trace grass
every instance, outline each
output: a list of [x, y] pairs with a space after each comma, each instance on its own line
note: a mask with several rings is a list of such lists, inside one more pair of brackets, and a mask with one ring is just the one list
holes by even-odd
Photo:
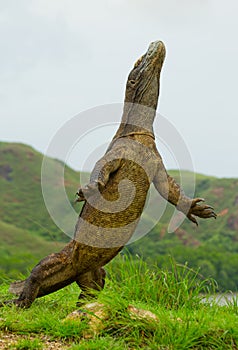
[[[65, 317], [74, 310], [79, 291], [77, 285], [72, 285], [51, 295], [36, 300], [30, 309], [20, 310], [15, 307], [6, 306], [0, 309], [0, 331], [3, 335], [7, 333], [21, 336], [11, 349], [46, 349], [44, 342], [45, 337], [51, 342], [55, 341], [60, 342], [62, 348], [75, 350], [80, 349], [182, 349], [238, 349], [238, 309], [235, 300], [226, 306], [220, 306], [210, 301], [201, 304], [201, 293], [213, 293], [213, 281], [207, 280], [200, 280], [198, 273], [185, 266], [176, 265], [173, 261], [171, 271], [163, 271], [149, 266], [139, 258], [135, 259], [125, 256], [120, 256], [107, 266], [108, 276], [105, 289], [98, 296], [98, 301], [106, 305], [108, 312], [108, 319], [104, 321], [104, 328], [91, 339], [86, 339], [84, 335], [89, 326], [86, 320], [80, 322], [73, 320], [64, 321]], [[153, 312], [157, 317], [159, 321], [144, 319], [132, 319], [127, 310], [128, 304]], [[9, 298], [7, 291], [8, 287], [5, 283], [1, 288], [1, 300]]]
[[41, 341], [37, 339], [22, 339], [15, 343], [15, 344], [10, 346], [10, 349], [23, 350], [29, 350], [33, 349], [35, 350], [39, 350], [43, 349], [43, 345]]

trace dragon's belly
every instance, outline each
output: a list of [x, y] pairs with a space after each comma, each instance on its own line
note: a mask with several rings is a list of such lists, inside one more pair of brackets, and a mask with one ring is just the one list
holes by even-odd
[[78, 242], [91, 246], [103, 248], [112, 248], [124, 246], [131, 237], [138, 223], [144, 207], [148, 190], [150, 185], [150, 180], [146, 171], [136, 163], [130, 160], [125, 160], [119, 170], [111, 175], [107, 184], [104, 189], [88, 199], [84, 206], [77, 223], [75, 238]]

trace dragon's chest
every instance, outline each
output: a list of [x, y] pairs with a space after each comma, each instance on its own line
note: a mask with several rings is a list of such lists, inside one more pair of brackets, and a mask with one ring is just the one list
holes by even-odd
[[[78, 240], [89, 245], [109, 247], [117, 247], [122, 246], [129, 240], [137, 225], [145, 205], [148, 190], [153, 179], [156, 169], [156, 155], [145, 147], [137, 147], [138, 143], [130, 143], [130, 147], [123, 148], [123, 156], [120, 160], [120, 165], [117, 170], [111, 172], [107, 183], [96, 195], [91, 197], [85, 204], [78, 220], [76, 231], [76, 236]], [[121, 152], [117, 150], [115, 156]], [[125, 141], [122, 146], [125, 147]]]

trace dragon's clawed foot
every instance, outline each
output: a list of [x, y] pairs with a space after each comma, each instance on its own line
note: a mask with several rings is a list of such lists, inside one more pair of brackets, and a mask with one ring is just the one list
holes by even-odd
[[0, 303], [0, 307], [8, 306], [12, 306], [14, 305], [18, 306], [19, 302], [18, 303], [18, 299], [11, 299], [13, 300], [8, 300], [1, 302]]
[[199, 224], [194, 216], [196, 216], [202, 218], [212, 218], [212, 217], [216, 219], [217, 215], [214, 210], [214, 208], [209, 205], [204, 204], [199, 202], [204, 202], [204, 199], [202, 198], [196, 198], [192, 200], [192, 204], [189, 211], [187, 215], [188, 219], [195, 223], [197, 225]]

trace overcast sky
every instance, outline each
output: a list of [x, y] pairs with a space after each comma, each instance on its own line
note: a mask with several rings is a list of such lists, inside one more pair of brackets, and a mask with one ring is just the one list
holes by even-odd
[[[192, 157], [195, 170], [201, 173], [223, 177], [238, 177], [237, 147], [238, 119], [238, 98], [237, 94], [238, 68], [238, 22], [237, 18], [238, 8], [237, 0], [106, 0], [97, 1], [65, 0], [0, 0], [0, 43], [1, 47], [0, 64], [0, 140], [28, 143], [41, 152], [45, 152], [56, 131], [73, 116], [95, 106], [122, 102], [127, 75], [134, 63], [146, 50], [151, 41], [160, 39], [164, 41], [167, 49], [167, 55], [163, 70], [158, 111], [173, 124], [186, 144]], [[97, 146], [104, 143], [105, 132], [99, 133], [94, 141]], [[80, 157], [70, 164], [75, 168], [81, 169]], [[174, 167], [169, 159], [165, 160], [166, 167]], [[120, 121], [118, 115], [112, 115], [112, 122]]]

